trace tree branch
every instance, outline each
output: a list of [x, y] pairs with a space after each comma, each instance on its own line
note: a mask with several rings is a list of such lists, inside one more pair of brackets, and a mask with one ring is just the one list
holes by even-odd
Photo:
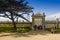
[[11, 19], [5, 12], [5, 14], [7, 17], [8, 18], [11, 20]]

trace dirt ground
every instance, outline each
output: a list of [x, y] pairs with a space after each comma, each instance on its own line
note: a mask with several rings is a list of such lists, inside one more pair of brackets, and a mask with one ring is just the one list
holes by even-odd
[[53, 34], [49, 32], [45, 31], [31, 31], [27, 33], [0, 33], [0, 40], [60, 40], [60, 34]]

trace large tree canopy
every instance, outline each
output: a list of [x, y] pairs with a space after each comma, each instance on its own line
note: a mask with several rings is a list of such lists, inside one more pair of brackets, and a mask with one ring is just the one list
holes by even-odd
[[24, 2], [24, 0], [18, 0], [20, 1], [12, 0], [0, 0], [0, 11], [19, 11], [24, 12], [28, 12], [32, 11], [32, 6], [31, 8], [28, 4], [27, 6], [28, 2]]
[[[28, 2], [26, 2], [23, 0], [17, 0], [19, 1], [13, 0], [0, 0], [0, 12], [11, 12], [9, 13], [14, 12], [12, 13], [14, 16], [19, 15], [15, 13], [18, 12], [24, 12], [21, 14], [25, 13], [27, 14], [27, 13], [31, 12], [33, 8], [28, 5]], [[9, 16], [7, 14], [4, 15]], [[19, 18], [21, 16], [20, 14]], [[25, 19], [25, 18], [24, 17], [24, 19]]]
[[[17, 0], [19, 1], [15, 0], [0, 0], [0, 11], [3, 15], [4, 14], [6, 15], [2, 17], [6, 17], [10, 19], [11, 20], [12, 20], [14, 27], [16, 30], [16, 25], [14, 21], [14, 20], [17, 16], [22, 18], [28, 21], [26, 18], [16, 12], [24, 12], [21, 14], [26, 13], [26, 14], [32, 12], [32, 10], [33, 8], [27, 4], [29, 3], [24, 1], [26, 0]], [[10, 13], [5, 13], [8, 12]]]

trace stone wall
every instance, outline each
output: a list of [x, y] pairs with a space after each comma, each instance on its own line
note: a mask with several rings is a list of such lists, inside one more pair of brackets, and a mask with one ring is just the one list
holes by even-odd
[[55, 26], [55, 25], [51, 23], [49, 24], [45, 24], [45, 26], [46, 28], [50, 28]]

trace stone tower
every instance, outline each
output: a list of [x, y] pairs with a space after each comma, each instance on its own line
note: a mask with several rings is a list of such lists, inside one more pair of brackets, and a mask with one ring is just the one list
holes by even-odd
[[40, 26], [38, 25], [42, 25], [43, 29], [45, 25], [45, 13], [42, 14], [38, 12], [37, 14], [36, 12], [35, 16], [33, 13], [32, 18], [32, 27], [35, 25]]

